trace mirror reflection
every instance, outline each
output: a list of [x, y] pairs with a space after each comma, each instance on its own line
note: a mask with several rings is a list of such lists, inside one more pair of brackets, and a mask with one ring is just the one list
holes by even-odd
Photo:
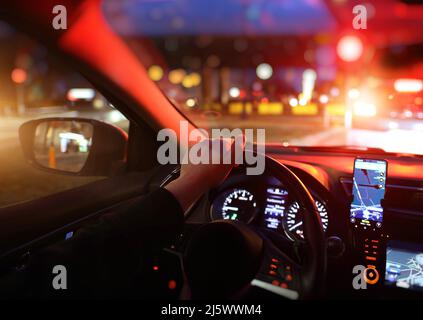
[[91, 147], [93, 132], [93, 126], [88, 122], [69, 120], [55, 120], [51, 121], [41, 122], [36, 128], [34, 140], [34, 153], [35, 161], [40, 165], [47, 168], [55, 169], [74, 173], [81, 171], [85, 164]]

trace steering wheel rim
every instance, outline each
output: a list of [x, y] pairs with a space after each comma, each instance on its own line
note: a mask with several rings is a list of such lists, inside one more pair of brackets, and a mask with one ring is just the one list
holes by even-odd
[[[295, 199], [303, 210], [304, 239], [302, 241], [305, 254], [300, 265], [300, 279], [299, 298], [304, 299], [319, 296], [323, 293], [326, 274], [326, 266], [327, 258], [325, 237], [320, 215], [316, 206], [315, 201], [306, 187], [293, 171], [283, 164], [268, 156], [265, 156], [265, 170], [266, 174], [270, 175], [281, 181], [288, 191], [291, 199]], [[247, 165], [241, 165], [236, 170], [246, 169]], [[248, 153], [253, 151], [244, 151]], [[261, 238], [266, 241], [264, 237]]]
[[321, 295], [324, 287], [326, 272], [327, 255], [326, 248], [326, 241], [321, 218], [312, 195], [304, 184], [293, 171], [283, 164], [278, 162], [269, 156], [266, 156], [266, 170], [273, 176], [282, 182], [288, 191], [291, 199], [294, 198], [303, 209], [304, 247], [306, 253], [304, 259], [302, 266], [301, 278], [301, 298], [308, 298], [311, 296]]

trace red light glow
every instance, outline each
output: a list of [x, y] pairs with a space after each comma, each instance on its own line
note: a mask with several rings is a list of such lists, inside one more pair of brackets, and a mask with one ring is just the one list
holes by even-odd
[[177, 284], [175, 280], [170, 280], [168, 283], [168, 287], [170, 290], [174, 290], [176, 288]]
[[21, 84], [25, 82], [27, 78], [27, 72], [23, 69], [19, 68], [14, 68], [11, 74], [11, 80], [17, 84]]

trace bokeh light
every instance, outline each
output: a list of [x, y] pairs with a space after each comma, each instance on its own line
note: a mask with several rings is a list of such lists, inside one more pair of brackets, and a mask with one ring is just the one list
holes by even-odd
[[343, 36], [339, 41], [337, 45], [337, 52], [339, 56], [343, 61], [348, 62], [353, 62], [357, 60], [362, 56], [363, 52], [363, 44], [360, 38], [359, 38], [355, 36]]

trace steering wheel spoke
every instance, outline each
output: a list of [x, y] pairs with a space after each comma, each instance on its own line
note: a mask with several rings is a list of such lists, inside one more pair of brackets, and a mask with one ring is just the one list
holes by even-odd
[[251, 285], [273, 293], [292, 300], [296, 300], [300, 297], [299, 295], [301, 282], [300, 278], [301, 274], [301, 266], [291, 258], [292, 253], [286, 254], [282, 248], [264, 235], [262, 235], [264, 242], [262, 263], [258, 273], [251, 283]]

